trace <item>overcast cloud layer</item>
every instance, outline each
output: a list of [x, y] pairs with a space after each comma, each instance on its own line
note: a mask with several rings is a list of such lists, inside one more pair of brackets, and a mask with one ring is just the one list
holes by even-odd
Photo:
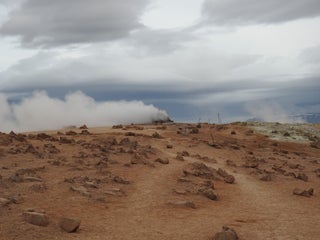
[[317, 0], [290, 0], [292, 1], [284, 0], [270, 0], [266, 1], [248, 0], [206, 0], [203, 6], [203, 13], [208, 20], [217, 23], [223, 24], [227, 23], [232, 24], [272, 23], [279, 23], [304, 18], [317, 17], [320, 13], [320, 2]]
[[[295, 1], [284, 0], [278, 1], [228, 0], [224, 1], [212, 0], [179, 0], [175, 1], [143, 0], [97, 0], [91, 1], [79, 0], [59, 1], [39, 0], [20, 0], [0, 1], [0, 51], [4, 54], [0, 60], [0, 91], [6, 94], [11, 113], [14, 105], [10, 102], [19, 103], [23, 96], [31, 96], [34, 100], [42, 94], [31, 95], [36, 90], [45, 90], [53, 99], [64, 101], [66, 94], [80, 90], [88, 97], [97, 102], [132, 101], [138, 100], [165, 110], [174, 120], [193, 121], [203, 120], [214, 121], [219, 111], [224, 121], [244, 120], [256, 115], [272, 121], [287, 119], [284, 115], [311, 112], [320, 112], [320, 32], [320, 4], [317, 0]], [[181, 21], [180, 17], [185, 18], [186, 25]], [[122, 115], [124, 119], [130, 116]]]
[[22, 6], [11, 13], [10, 18], [0, 29], [0, 34], [15, 36], [20, 36], [23, 43], [28, 46], [53, 46], [67, 44], [71, 44], [106, 41], [117, 39], [127, 36], [131, 30], [140, 28], [139, 17], [142, 13], [148, 1], [146, 0], [136, 0], [132, 1], [120, 0], [93, 0], [89, 1], [85, 0], [54, 0], [28, 0], [23, 2]]

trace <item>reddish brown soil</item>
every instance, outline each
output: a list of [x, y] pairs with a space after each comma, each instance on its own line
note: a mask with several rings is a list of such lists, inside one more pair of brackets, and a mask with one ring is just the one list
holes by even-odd
[[[311, 148], [310, 143], [278, 142], [252, 131], [242, 123], [226, 125], [216, 125], [202, 124], [197, 134], [196, 125], [186, 124], [131, 126], [116, 129], [108, 128], [89, 128], [90, 135], [82, 135], [80, 129], [73, 129], [76, 135], [65, 135], [70, 130], [62, 130], [61, 133], [49, 132], [47, 136], [36, 133], [21, 135], [0, 134], [0, 198], [11, 199], [15, 195], [17, 200], [0, 207], [0, 240], [63, 239], [141, 239], [209, 239], [225, 225], [234, 228], [241, 239], [299, 239], [318, 240], [320, 235], [320, 178], [315, 171], [320, 168], [320, 150], [315, 143]], [[22, 214], [28, 208], [45, 211], [49, 219], [49, 225], [45, 227], [32, 225], [23, 219]], [[66, 233], [58, 227], [61, 216], [81, 219], [80, 229], [75, 233]], [[314, 188], [314, 195], [310, 197], [293, 195], [294, 188], [306, 189]], [[224, 178], [215, 172], [220, 168], [235, 177], [234, 184], [225, 183]], [[202, 192], [204, 188], [218, 195], [218, 200], [210, 200]], [[183, 201], [192, 201], [196, 208], [178, 205]], [[154, 161], [159, 158], [169, 160], [169, 165]], [[86, 192], [71, 191], [71, 187], [82, 187]], [[272, 181], [263, 181], [259, 179], [267, 175]], [[63, 143], [64, 138], [73, 139], [72, 143]], [[193, 166], [202, 166], [198, 173], [194, 171]], [[176, 159], [177, 154], [184, 155], [182, 160]], [[203, 174], [206, 166], [210, 175]], [[160, 137], [153, 133], [159, 133]]]

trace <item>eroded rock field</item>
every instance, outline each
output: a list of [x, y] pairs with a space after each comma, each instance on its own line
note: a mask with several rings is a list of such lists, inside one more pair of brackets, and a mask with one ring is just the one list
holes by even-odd
[[89, 128], [85, 125], [77, 128], [49, 132], [0, 134], [0, 239], [10, 240], [47, 239], [223, 239], [303, 239], [318, 240], [320, 235], [320, 138], [318, 125], [290, 125], [254, 123], [236, 123], [227, 125], [171, 123], [167, 124], [116, 126], [109, 128]]

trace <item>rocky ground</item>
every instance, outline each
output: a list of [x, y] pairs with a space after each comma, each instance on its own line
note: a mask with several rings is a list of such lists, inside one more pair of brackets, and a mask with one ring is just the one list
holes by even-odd
[[109, 128], [86, 128], [64, 129], [57, 132], [51, 132], [16, 134], [0, 134], [0, 239], [10, 240], [47, 239], [149, 239], [225, 239], [229, 240], [238, 239], [246, 240], [251, 239], [301, 239], [318, 240], [320, 235], [320, 162], [319, 125], [291, 125], [256, 123], [237, 123], [225, 125], [199, 124], [172, 124], [116, 126]]

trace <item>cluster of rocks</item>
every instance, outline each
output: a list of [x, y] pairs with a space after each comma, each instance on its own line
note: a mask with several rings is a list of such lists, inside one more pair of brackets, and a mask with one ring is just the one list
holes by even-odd
[[[27, 209], [27, 210], [23, 212], [22, 216], [25, 221], [33, 225], [45, 227], [49, 225], [50, 221], [48, 216], [45, 211], [41, 210]], [[81, 220], [72, 218], [62, 217], [59, 222], [59, 225], [61, 229], [68, 233], [72, 233], [77, 231], [79, 229], [81, 222]]]
[[[278, 159], [274, 157], [269, 157], [267, 161], [265, 158], [259, 158], [253, 155], [253, 154], [245, 155], [244, 162], [241, 166], [250, 170], [250, 174], [254, 174], [258, 175], [260, 180], [265, 181], [272, 181], [275, 175], [279, 176], [290, 177], [303, 181], [308, 182], [310, 177], [304, 172], [305, 168], [306, 167], [298, 163], [293, 163], [288, 160]], [[231, 165], [234, 164], [230, 162], [226, 165]], [[314, 171], [316, 174], [318, 172]]]
[[178, 129], [177, 134], [186, 136], [190, 134], [198, 134], [199, 132], [199, 128], [200, 130], [201, 126], [199, 123], [196, 127], [193, 125], [188, 125], [184, 127], [179, 127], [179, 131]]
[[218, 170], [207, 166], [207, 165], [201, 162], [195, 162], [188, 165], [183, 171], [183, 176], [178, 179], [178, 189], [174, 189], [175, 193], [180, 195], [193, 194], [198, 194], [202, 195], [211, 200], [215, 201], [219, 199], [218, 195], [215, 191], [214, 180], [220, 181], [224, 181], [225, 183], [232, 184], [235, 182], [234, 176], [230, 174], [226, 171], [220, 168]]

